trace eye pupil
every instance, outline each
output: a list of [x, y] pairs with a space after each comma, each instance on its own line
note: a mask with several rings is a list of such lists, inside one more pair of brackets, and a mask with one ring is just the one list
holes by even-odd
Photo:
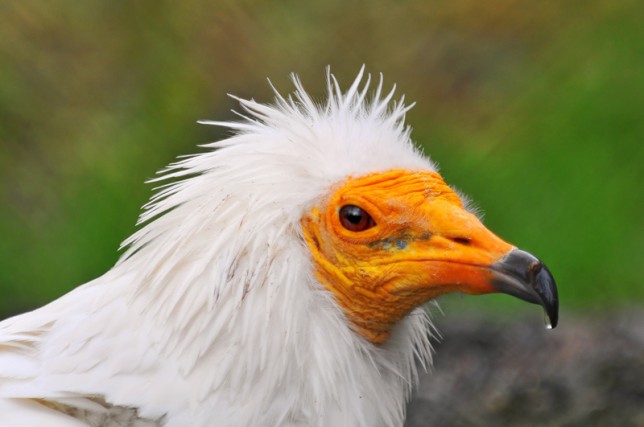
[[339, 214], [341, 223], [347, 230], [354, 231], [363, 231], [373, 227], [375, 223], [369, 214], [360, 207], [353, 205], [345, 205], [340, 210]]
[[358, 224], [363, 218], [364, 217], [363, 212], [361, 209], [354, 206], [350, 206], [346, 211], [346, 219], [350, 222], [354, 224]]

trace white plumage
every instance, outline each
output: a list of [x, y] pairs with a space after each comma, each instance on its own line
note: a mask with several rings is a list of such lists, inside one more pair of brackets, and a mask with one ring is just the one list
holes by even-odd
[[359, 90], [362, 72], [344, 95], [333, 78], [329, 78], [329, 99], [318, 106], [298, 83], [294, 99], [277, 96], [274, 106], [239, 100], [249, 117], [239, 122], [206, 122], [233, 129], [233, 137], [205, 146], [213, 151], [192, 156], [170, 166], [159, 180], [182, 178], [161, 188], [148, 205], [139, 222], [147, 224], [123, 244], [129, 249], [112, 270], [44, 307], [0, 323], [0, 402], [0, 425], [53, 425], [53, 419], [60, 419], [63, 425], [83, 425], [39, 404], [14, 399], [42, 399], [72, 407], [87, 407], [92, 416], [80, 417], [91, 425], [108, 425], [107, 414], [118, 412], [110, 406], [136, 408], [137, 416], [168, 426], [251, 425], [390, 426], [402, 423], [405, 401], [416, 379], [415, 354], [426, 364], [430, 359], [429, 323], [421, 308], [400, 323], [394, 337], [384, 347], [375, 347], [351, 332], [341, 311], [313, 276], [298, 224], [305, 210], [332, 185], [347, 176], [394, 168], [434, 168], [414, 147], [402, 122], [407, 109], [401, 101], [390, 105], [394, 90], [381, 98], [382, 80], [372, 100], [367, 99], [368, 82]]
[[316, 279], [299, 222], [311, 206], [347, 177], [394, 169], [435, 170], [433, 164], [416, 150], [402, 121], [407, 110], [402, 101], [392, 102], [393, 92], [382, 94], [382, 78], [372, 97], [368, 95], [369, 80], [361, 87], [362, 71], [345, 94], [329, 74], [328, 99], [320, 105], [308, 96], [296, 78], [294, 98], [277, 95], [273, 106], [239, 99], [246, 115], [239, 122], [205, 122], [233, 130], [231, 138], [204, 146], [210, 150], [184, 159], [168, 167], [156, 181], [171, 180], [157, 191], [140, 218], [141, 229], [124, 242], [125, 254], [110, 271], [44, 307], [0, 323], [0, 426], [275, 426], [395, 426], [403, 423], [405, 403], [417, 379], [416, 361], [426, 366], [431, 362], [429, 336], [432, 326], [423, 309], [417, 308], [396, 324], [389, 340], [376, 346], [354, 332], [333, 295]]

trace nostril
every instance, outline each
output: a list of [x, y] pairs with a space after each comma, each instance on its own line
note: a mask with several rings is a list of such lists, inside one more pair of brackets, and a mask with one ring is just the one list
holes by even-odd
[[450, 239], [456, 243], [463, 245], [471, 245], [471, 241], [469, 238], [463, 237], [456, 237], [454, 238]]
[[543, 266], [543, 263], [539, 261], [534, 261], [536, 262], [533, 262], [528, 266], [528, 270], [530, 274], [534, 277], [540, 272]]

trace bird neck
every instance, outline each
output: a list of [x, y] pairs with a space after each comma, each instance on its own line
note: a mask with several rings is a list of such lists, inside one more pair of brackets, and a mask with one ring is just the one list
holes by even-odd
[[[235, 264], [234, 273], [227, 267], [226, 286], [214, 286], [209, 275], [193, 275], [192, 283], [167, 283], [163, 286], [148, 287], [133, 295], [151, 328], [176, 331], [167, 338], [156, 343], [164, 357], [180, 368], [177, 378], [185, 383], [186, 389], [199, 390], [198, 394], [184, 397], [189, 400], [187, 407], [211, 407], [215, 411], [243, 421], [240, 425], [279, 425], [281, 417], [302, 421], [307, 425], [354, 425], [359, 426], [402, 425], [405, 403], [417, 378], [416, 354], [425, 366], [430, 363], [429, 326], [427, 317], [421, 309], [413, 313], [394, 327], [390, 339], [378, 347], [353, 332], [346, 316], [334, 301], [334, 297], [315, 278], [309, 261], [299, 246], [285, 246], [277, 249], [265, 265], [231, 257], [224, 257]], [[186, 277], [195, 268], [189, 263], [178, 263], [174, 268], [179, 270], [165, 278]], [[246, 411], [248, 405], [262, 410]], [[188, 301], [200, 301], [197, 305], [188, 305]], [[154, 297], [142, 295], [153, 291]], [[152, 336], [168, 337], [167, 333]]]

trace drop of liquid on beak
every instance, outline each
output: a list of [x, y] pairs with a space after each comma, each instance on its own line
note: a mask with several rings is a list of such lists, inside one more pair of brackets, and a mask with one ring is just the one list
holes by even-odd
[[545, 327], [548, 331], [549, 330], [553, 329], [552, 325], [548, 316], [545, 312], [544, 315], [544, 321]]

